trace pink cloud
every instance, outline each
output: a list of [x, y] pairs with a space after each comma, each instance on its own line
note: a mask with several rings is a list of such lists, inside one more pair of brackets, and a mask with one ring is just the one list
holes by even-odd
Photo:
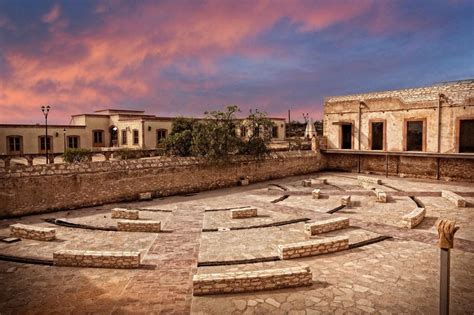
[[55, 4], [48, 13], [47, 13], [42, 16], [42, 21], [46, 23], [50, 23], [50, 24], [54, 22], [59, 18], [60, 14], [60, 9], [59, 5]]

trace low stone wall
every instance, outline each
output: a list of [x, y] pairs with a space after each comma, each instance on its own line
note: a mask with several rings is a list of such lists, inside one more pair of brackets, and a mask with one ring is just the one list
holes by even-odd
[[20, 224], [14, 224], [10, 226], [10, 232], [11, 236], [25, 239], [29, 239], [43, 241], [51, 241], [56, 239], [56, 230], [53, 228], [47, 228], [30, 225]]
[[53, 253], [53, 261], [54, 265], [59, 266], [86, 267], [114, 268], [123, 269], [127, 269], [138, 268], [140, 265], [140, 252], [121, 252], [99, 251], [68, 250], [67, 250], [61, 250]]
[[383, 191], [378, 189], [375, 189], [374, 192], [376, 196], [377, 202], [386, 203], [387, 201], [387, 196], [386, 192]]
[[349, 195], [341, 197], [341, 205], [350, 206], [351, 204], [351, 197], [352, 196]]
[[376, 184], [379, 185], [381, 184], [381, 180], [377, 178], [370, 177], [364, 176], [358, 176], [357, 179], [360, 183], [361, 182], [372, 184]]
[[321, 239], [316, 239], [300, 242], [282, 245], [278, 245], [279, 257], [283, 260], [325, 254], [345, 250], [349, 248], [349, 238], [346, 236], [340, 236], [336, 237], [333, 237]]
[[305, 187], [311, 187], [312, 185], [312, 180], [308, 179], [309, 180], [303, 180], [302, 182], [302, 186]]
[[145, 201], [146, 200], [151, 200], [153, 197], [151, 192], [143, 192], [145, 193], [140, 193], [139, 196], [139, 200]]
[[291, 268], [262, 270], [221, 273], [203, 274], [198, 274], [193, 276], [193, 295], [197, 296], [230, 293], [252, 292], [256, 291], [307, 286], [312, 285], [312, 274], [309, 267], [293, 267]]
[[409, 228], [413, 228], [420, 224], [423, 220], [425, 216], [426, 212], [425, 208], [416, 208], [408, 214], [402, 217], [402, 221], [405, 227]]
[[119, 208], [115, 208], [113, 209], [112, 210], [112, 216], [110, 216], [114, 219], [121, 219], [134, 220], [138, 220], [139, 218], [139, 211], [137, 210], [131, 210]]
[[165, 196], [209, 190], [239, 185], [241, 178], [248, 178], [250, 183], [298, 175], [313, 173], [325, 168], [325, 161], [321, 154], [311, 151], [274, 152], [262, 158], [239, 156], [221, 164], [211, 164], [207, 161], [199, 158], [157, 157], [140, 160], [122, 160], [68, 164], [56, 164], [0, 168], [0, 218], [78, 208], [122, 201], [137, 200], [140, 193], [151, 192], [152, 197]]
[[150, 232], [157, 233], [161, 231], [161, 221], [145, 220], [121, 220], [117, 222], [117, 227], [118, 231], [137, 232]]
[[453, 192], [445, 190], [443, 190], [441, 191], [441, 195], [444, 199], [445, 198], [453, 203], [458, 207], [466, 207], [467, 205], [467, 203], [465, 199], [461, 196]]
[[315, 235], [332, 231], [342, 229], [349, 227], [349, 218], [340, 217], [332, 218], [315, 222], [307, 223], [305, 225], [305, 232], [309, 235]]
[[[437, 170], [439, 170], [439, 179], [474, 181], [474, 159], [462, 158], [439, 158], [439, 168], [437, 167], [437, 157], [399, 156], [388, 156], [388, 175], [393, 176], [403, 176], [419, 178], [426, 178], [437, 179]], [[331, 171], [344, 171], [357, 173], [360, 169], [360, 172], [369, 172], [375, 174], [385, 175], [386, 159], [385, 155], [358, 155], [357, 153], [351, 154], [326, 153], [322, 152], [326, 159], [326, 170]], [[360, 167], [357, 166], [360, 160]]]
[[231, 213], [231, 218], [234, 219], [246, 218], [255, 217], [257, 216], [257, 208], [255, 207], [248, 207], [246, 208], [233, 209], [229, 212]]
[[319, 178], [315, 179], [311, 179], [311, 184], [314, 185], [323, 185], [327, 184], [327, 179], [323, 178]]
[[319, 199], [320, 197], [321, 192], [320, 189], [314, 189], [312, 192], [312, 198], [315, 199]]

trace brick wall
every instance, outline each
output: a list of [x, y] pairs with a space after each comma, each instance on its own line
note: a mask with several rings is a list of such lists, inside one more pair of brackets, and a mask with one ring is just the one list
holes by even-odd
[[[437, 165], [436, 158], [428, 157], [398, 156], [389, 156], [388, 163], [388, 175], [404, 175], [408, 177], [427, 178], [436, 179]], [[474, 181], [474, 159], [450, 158], [441, 158], [439, 164], [439, 175], [440, 179], [446, 179]], [[357, 172], [358, 168], [358, 160], [359, 158], [357, 154], [335, 154], [331, 153], [326, 155], [327, 163], [327, 170], [340, 171]], [[385, 174], [386, 160], [385, 156], [360, 155], [360, 172], [370, 172], [376, 174]]]
[[250, 157], [238, 157], [224, 165], [211, 165], [198, 158], [178, 158], [160, 157], [136, 160], [94, 162], [75, 164], [60, 164], [10, 167], [0, 169], [0, 217], [7, 217], [46, 212], [62, 209], [69, 209], [127, 200], [136, 200], [140, 192], [152, 192], [154, 196], [164, 196], [201, 191], [237, 185], [241, 177], [249, 177], [250, 181], [254, 182], [320, 171], [324, 166], [324, 157], [311, 151], [305, 152], [285, 152], [273, 153], [260, 161]]

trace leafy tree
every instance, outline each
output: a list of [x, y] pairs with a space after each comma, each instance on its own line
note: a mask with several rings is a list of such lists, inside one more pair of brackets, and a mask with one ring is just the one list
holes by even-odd
[[172, 129], [170, 135], [166, 138], [162, 140], [164, 145], [165, 149], [169, 154], [179, 156], [192, 156], [192, 142], [193, 138], [192, 134], [195, 127], [197, 123], [195, 119], [189, 118], [179, 117], [174, 119], [172, 123]]
[[268, 118], [266, 112], [260, 112], [257, 110], [254, 112], [251, 111], [249, 116], [245, 120], [243, 124], [250, 132], [248, 138], [244, 140], [243, 144], [240, 149], [240, 154], [245, 154], [259, 156], [266, 154], [268, 151], [267, 145], [271, 142], [272, 136], [272, 131], [273, 125], [272, 121]]

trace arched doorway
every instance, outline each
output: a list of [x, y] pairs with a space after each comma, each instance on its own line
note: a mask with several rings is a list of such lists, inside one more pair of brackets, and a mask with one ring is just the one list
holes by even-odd
[[112, 126], [109, 128], [110, 136], [110, 147], [114, 147], [118, 146], [118, 128], [116, 126]]

